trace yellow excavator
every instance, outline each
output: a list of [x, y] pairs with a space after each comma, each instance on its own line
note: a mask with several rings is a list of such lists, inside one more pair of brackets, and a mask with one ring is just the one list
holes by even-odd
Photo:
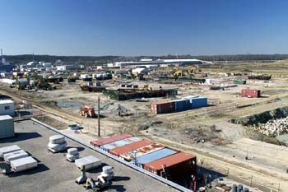
[[194, 65], [196, 66], [186, 67], [188, 68], [178, 69], [174, 68], [172, 74], [173, 77], [178, 77], [189, 76], [190, 76], [190, 77], [195, 75], [193, 74], [201, 73], [201, 70], [198, 65]]
[[143, 87], [138, 90], [143, 91], [151, 91], [152, 89], [153, 88], [149, 87], [149, 85], [144, 85]]

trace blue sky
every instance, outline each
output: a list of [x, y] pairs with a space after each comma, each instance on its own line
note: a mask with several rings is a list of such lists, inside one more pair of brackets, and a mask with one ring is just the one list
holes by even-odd
[[284, 0], [162, 0], [0, 0], [0, 47], [4, 49], [4, 54], [41, 54], [64, 55], [88, 55], [92, 56], [109, 55], [120, 55], [127, 56], [181, 54], [202, 55], [233, 54], [253, 54], [260, 53], [264, 54], [287, 53], [288, 47], [288, 1]]

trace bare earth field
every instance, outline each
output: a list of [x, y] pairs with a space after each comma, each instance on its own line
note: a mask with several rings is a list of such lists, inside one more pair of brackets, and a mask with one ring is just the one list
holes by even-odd
[[[250, 186], [259, 188], [264, 191], [288, 191], [288, 152], [287, 147], [266, 143], [270, 141], [277, 143], [274, 138], [268, 138], [239, 124], [233, 124], [228, 121], [234, 118], [238, 118], [257, 114], [282, 107], [288, 106], [288, 70], [288, 62], [284, 61], [273, 63], [226, 64], [207, 66], [203, 67], [203, 73], [208, 73], [208, 78], [217, 85], [226, 86], [222, 90], [208, 90], [206, 85], [197, 85], [185, 82], [179, 84], [154, 81], [122, 80], [107, 80], [102, 84], [109, 88], [119, 87], [121, 83], [128, 82], [142, 86], [146, 84], [155, 89], [161, 86], [165, 88], [178, 88], [177, 99], [189, 95], [206, 96], [209, 101], [209, 107], [176, 113], [154, 115], [150, 113], [150, 103], [157, 101], [166, 101], [176, 98], [152, 98], [149, 102], [121, 101], [112, 100], [101, 93], [82, 92], [78, 86], [81, 82], [73, 83], [62, 82], [55, 91], [40, 91], [33, 93], [12, 89], [4, 85], [0, 86], [0, 93], [9, 95], [19, 102], [24, 99], [33, 103], [33, 110], [42, 112], [37, 114], [39, 120], [47, 121], [54, 126], [60, 129], [65, 129], [68, 124], [75, 123], [81, 124], [88, 139], [97, 138], [98, 119], [84, 118], [79, 115], [79, 107], [84, 104], [93, 106], [97, 109], [97, 98], [101, 99], [101, 112], [105, 117], [101, 119], [101, 136], [107, 136], [127, 132], [150, 139], [187, 152], [197, 155], [199, 165], [226, 175], [230, 178], [245, 183]], [[222, 73], [235, 72], [243, 72], [244, 69], [254, 73], [272, 74], [272, 79], [268, 81], [258, 80], [247, 80], [247, 84], [234, 86], [233, 79], [245, 77], [226, 76]], [[245, 98], [240, 96], [241, 89], [246, 88], [261, 90], [261, 98]], [[122, 117], [117, 116], [119, 107], [134, 114], [130, 116]]]

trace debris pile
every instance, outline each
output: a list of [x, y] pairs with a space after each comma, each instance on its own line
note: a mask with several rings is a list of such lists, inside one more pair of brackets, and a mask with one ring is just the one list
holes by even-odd
[[268, 122], [264, 124], [260, 124], [257, 126], [254, 125], [252, 128], [255, 130], [256, 130], [265, 135], [270, 136], [274, 136], [272, 137], [278, 136], [283, 134], [288, 133], [288, 117], [285, 117], [287, 118], [273, 120], [269, 120]]

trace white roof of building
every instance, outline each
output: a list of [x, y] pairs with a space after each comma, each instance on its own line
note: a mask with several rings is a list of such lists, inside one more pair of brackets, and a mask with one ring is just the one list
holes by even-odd
[[157, 59], [164, 62], [197, 62], [198, 61], [203, 62], [201, 60], [195, 59], [165, 59], [161, 60], [163, 59]]
[[13, 103], [13, 104], [15, 103], [11, 100], [0, 100], [0, 104], [8, 104]]
[[12, 119], [12, 117], [8, 115], [1, 115], [0, 117], [0, 121], [5, 120]]

